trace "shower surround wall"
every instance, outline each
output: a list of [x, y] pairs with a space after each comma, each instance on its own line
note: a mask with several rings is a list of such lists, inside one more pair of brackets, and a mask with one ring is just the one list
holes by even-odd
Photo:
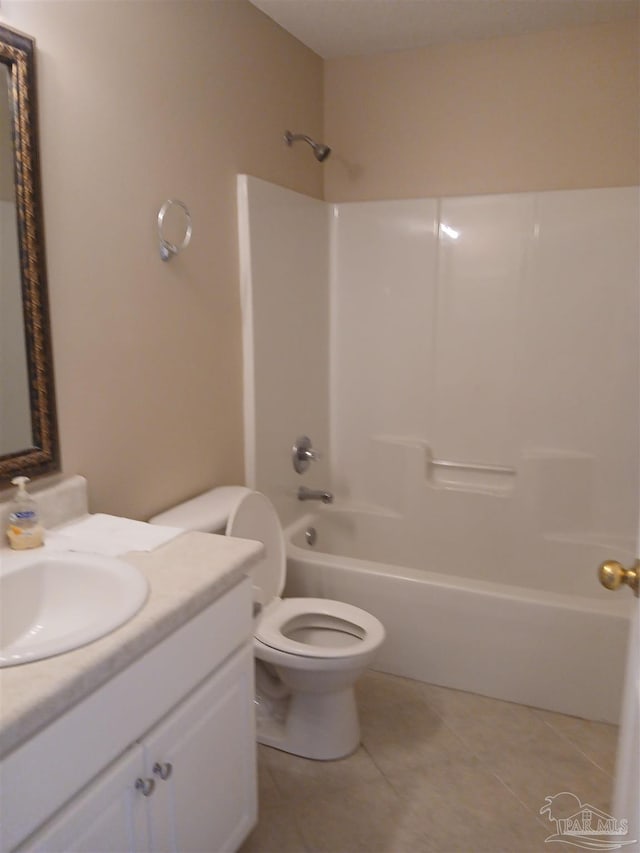
[[[328, 205], [252, 178], [239, 177], [239, 197], [244, 346], [247, 483], [272, 497], [285, 525], [309, 510], [295, 499], [300, 484], [334, 490], [336, 503], [290, 525], [288, 594], [334, 597], [365, 608], [384, 621], [389, 636], [378, 662], [382, 670], [593, 719], [617, 721], [631, 597], [612, 596], [597, 584], [594, 570], [604, 558], [633, 561], [638, 503], [638, 188], [625, 188]], [[301, 477], [293, 472], [290, 456], [292, 438], [307, 432], [326, 455]], [[318, 528], [318, 546], [307, 551], [300, 523]]]
[[328, 357], [329, 335], [328, 288], [329, 266], [329, 213], [326, 203], [243, 174], [238, 179], [238, 197], [243, 337], [245, 478], [247, 485], [268, 494], [285, 524], [294, 517], [298, 509], [294, 491], [302, 481], [294, 471], [291, 459], [291, 449], [298, 435], [308, 434], [323, 455], [304, 480], [305, 484], [329, 488], [329, 361]]
[[[299, 485], [333, 489], [341, 505], [371, 508], [396, 518], [396, 561], [420, 565], [425, 552], [440, 571], [553, 589], [553, 575], [593, 570], [584, 561], [593, 542], [611, 547], [613, 556], [632, 550], [637, 518], [638, 420], [638, 188], [618, 188], [330, 205], [252, 177], [238, 177], [245, 363], [245, 458], [248, 484], [271, 495], [286, 523], [297, 513], [296, 490]], [[291, 443], [305, 432], [325, 454], [303, 477], [295, 474], [289, 460]]]
[[638, 190], [623, 188], [335, 205], [331, 245], [331, 414], [332, 482], [337, 493], [351, 504], [375, 506], [398, 517], [398, 563], [419, 567], [424, 554], [439, 571], [553, 590], [555, 576], [596, 570], [587, 561], [591, 543], [632, 551], [637, 520], [638, 424]]

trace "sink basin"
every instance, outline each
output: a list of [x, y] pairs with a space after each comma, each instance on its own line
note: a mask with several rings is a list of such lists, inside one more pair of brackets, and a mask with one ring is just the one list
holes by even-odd
[[86, 554], [48, 552], [41, 550], [2, 555], [2, 574], [0, 578], [0, 667], [7, 667], [45, 658], [80, 647], [101, 637], [128, 621], [144, 605], [148, 592], [147, 580], [138, 569], [117, 558]]

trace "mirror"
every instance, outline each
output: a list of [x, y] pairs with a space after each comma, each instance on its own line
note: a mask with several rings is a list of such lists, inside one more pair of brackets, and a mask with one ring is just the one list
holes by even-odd
[[45, 261], [40, 184], [34, 59], [35, 45], [31, 38], [0, 25], [0, 487], [17, 474], [33, 476], [60, 469]]

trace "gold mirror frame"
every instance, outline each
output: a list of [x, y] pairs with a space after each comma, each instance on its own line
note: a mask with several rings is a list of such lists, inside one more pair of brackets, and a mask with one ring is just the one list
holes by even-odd
[[0, 486], [17, 474], [33, 476], [59, 470], [60, 465], [45, 259], [38, 145], [35, 61], [35, 41], [31, 38], [0, 25], [0, 62], [7, 67], [10, 79], [9, 99], [12, 119], [15, 177], [15, 187], [23, 311], [27, 357], [32, 433], [32, 446], [0, 456]]

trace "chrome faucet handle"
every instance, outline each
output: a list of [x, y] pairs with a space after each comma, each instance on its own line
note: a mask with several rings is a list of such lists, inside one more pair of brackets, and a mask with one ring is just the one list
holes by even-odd
[[321, 454], [317, 451], [313, 449], [311, 439], [307, 436], [301, 436], [296, 439], [292, 449], [292, 457], [294, 470], [298, 473], [301, 474], [307, 471], [311, 461], [315, 461], [321, 458]]

